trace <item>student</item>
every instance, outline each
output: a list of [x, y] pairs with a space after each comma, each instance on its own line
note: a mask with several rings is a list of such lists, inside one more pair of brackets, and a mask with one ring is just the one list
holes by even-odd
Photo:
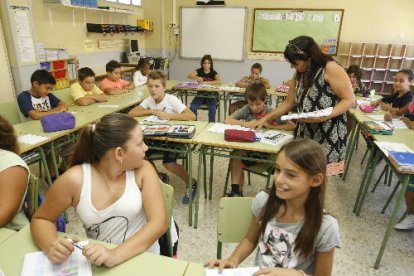
[[392, 95], [384, 97], [378, 100], [371, 103], [372, 106], [381, 106], [382, 110], [387, 111], [391, 113], [398, 113], [400, 108], [402, 108], [412, 101], [412, 93], [410, 89], [411, 80], [413, 80], [413, 71], [406, 69], [404, 69], [397, 72], [394, 78], [393, 86], [395, 91]]
[[19, 150], [16, 136], [12, 125], [0, 115], [0, 228], [4, 227], [9, 229], [17, 231], [29, 223], [23, 211], [23, 204], [28, 185], [28, 182], [30, 173], [27, 165], [18, 154]]
[[148, 59], [142, 58], [141, 58], [138, 63], [137, 67], [137, 71], [135, 72], [133, 77], [134, 85], [137, 87], [141, 86], [145, 86], [147, 82], [147, 76], [150, 71], [150, 64]]
[[[253, 121], [261, 118], [272, 111], [273, 109], [266, 104], [268, 95], [264, 84], [256, 82], [247, 87], [245, 93], [246, 105], [225, 119], [225, 123], [229, 124], [240, 125], [246, 127], [250, 127]], [[238, 159], [232, 159], [230, 161], [231, 181], [232, 179], [231, 192], [226, 195], [232, 197], [242, 197], [243, 195], [244, 174], [242, 168], [255, 165], [257, 162]], [[290, 121], [284, 124], [279, 124], [275, 122], [270, 123], [266, 122], [264, 127], [273, 129], [292, 130], [295, 128], [295, 124]], [[248, 152], [243, 155], [249, 156]]]
[[[68, 105], [49, 92], [51, 92], [56, 82], [53, 76], [45, 70], [36, 70], [31, 77], [31, 87], [28, 91], [24, 91], [19, 94], [17, 98], [18, 104], [21, 111], [24, 116], [35, 120], [39, 120], [44, 116], [56, 113], [66, 112], [68, 109]], [[54, 168], [52, 155], [48, 153], [47, 158], [48, 167], [52, 181], [56, 178]], [[70, 153], [70, 145], [64, 146], [62, 157], [68, 160]], [[63, 172], [64, 168], [62, 167], [58, 169]]]
[[[201, 67], [194, 71], [190, 73], [187, 77], [189, 79], [194, 80], [201, 84], [217, 85], [221, 84], [221, 78], [218, 73], [214, 69], [212, 56], [208, 55], [204, 55], [202, 58], [200, 63]], [[217, 98], [205, 98], [205, 96], [214, 96], [214, 94], [207, 92], [197, 92], [197, 94], [194, 98], [190, 106], [191, 111], [197, 116], [197, 111], [200, 106], [205, 103], [208, 107], [208, 114], [209, 122], [215, 122]]]
[[347, 73], [350, 79], [352, 87], [354, 91], [355, 95], [360, 95], [361, 97], [366, 89], [365, 85], [361, 82], [362, 75], [362, 71], [360, 67], [358, 65], [354, 64], [353, 64], [349, 66], [347, 70]]
[[[148, 149], [143, 140], [143, 133], [137, 121], [127, 115], [116, 113], [112, 113], [102, 117], [98, 123], [91, 125], [83, 130], [76, 146], [72, 161], [72, 167], [56, 180], [47, 194], [46, 199], [34, 215], [31, 224], [32, 235], [36, 243], [45, 253], [52, 263], [63, 263], [75, 249], [71, 240], [58, 236], [55, 224], [59, 215], [70, 207], [74, 207], [85, 228], [88, 238], [119, 245], [111, 249], [99, 243], [91, 243], [83, 248], [82, 253], [93, 265], [112, 267], [121, 263], [145, 251], [159, 254], [158, 238], [167, 231], [167, 218], [164, 205], [162, 189], [156, 173], [150, 163], [144, 160], [146, 150]], [[76, 243], [80, 239], [73, 236], [72, 241]]]
[[134, 88], [134, 84], [122, 79], [121, 76], [121, 67], [120, 63], [114, 60], [110, 60], [106, 65], [106, 67], [107, 77], [101, 81], [100, 86], [101, 90], [105, 93], [109, 95], [121, 94], [122, 93], [127, 92], [132, 89]]
[[[405, 69], [398, 72], [394, 79], [394, 88], [397, 92], [397, 89], [408, 90], [409, 90], [409, 92], [403, 95], [407, 94], [412, 96], [414, 92], [410, 90], [411, 83], [413, 82], [414, 78], [414, 74], [411, 70], [407, 69]], [[414, 104], [412, 101], [407, 104], [399, 108], [395, 108], [389, 109], [389, 113], [385, 115], [385, 120], [390, 120], [394, 117], [396, 117], [404, 115], [410, 119], [414, 119]], [[400, 78], [397, 78], [397, 74], [401, 73], [399, 77]], [[411, 120], [407, 120], [408, 123]], [[406, 77], [403, 76], [405, 75]]]
[[276, 170], [274, 176], [274, 184], [268, 193], [263, 191], [257, 194], [252, 205], [253, 217], [247, 234], [230, 257], [225, 260], [211, 260], [206, 262], [205, 266], [217, 266], [221, 269], [237, 267], [257, 246], [257, 251], [254, 266], [263, 267], [253, 275], [331, 275], [335, 247], [340, 247], [341, 243], [338, 224], [335, 218], [324, 211], [324, 197], [326, 186], [326, 174], [327, 164], [325, 154], [322, 147], [318, 142], [306, 138], [294, 140], [282, 147], [276, 158]]
[[[165, 74], [157, 70], [149, 73], [147, 86], [150, 94], [140, 105], [129, 111], [128, 115], [137, 117], [153, 115], [157, 116], [161, 119], [186, 121], [195, 120], [196, 118], [195, 114], [189, 109], [175, 96], [166, 93], [166, 78]], [[166, 168], [184, 181], [187, 187], [187, 191], [182, 200], [183, 204], [189, 204], [189, 198], [188, 185], [189, 187], [188, 174], [182, 165], [176, 163], [177, 159], [177, 154], [172, 152], [164, 152], [163, 163]], [[196, 190], [196, 183], [193, 178], [192, 189], [192, 197], [194, 197]], [[149, 156], [156, 151], [151, 151], [147, 153], [148, 158]]]
[[36, 120], [40, 120], [43, 116], [55, 113], [67, 112], [68, 108], [67, 104], [60, 100], [50, 92], [54, 89], [53, 88], [56, 83], [55, 78], [45, 70], [36, 70], [31, 77], [31, 88], [28, 90], [20, 93], [17, 98], [18, 104], [21, 111], [24, 116]]
[[[262, 65], [259, 63], [254, 63], [251, 68], [251, 71], [250, 75], [242, 77], [239, 81], [235, 83], [235, 86], [238, 87], [243, 88], [247, 88], [250, 84], [255, 83], [262, 83], [265, 87], [267, 89], [271, 88], [271, 86], [269, 80], [261, 76], [262, 70]], [[248, 103], [241, 97], [235, 96], [231, 98], [234, 100], [240, 99], [229, 106], [229, 114], [232, 114], [234, 111]]]
[[85, 67], [78, 70], [78, 82], [72, 84], [70, 88], [70, 93], [76, 104], [81, 106], [85, 106], [90, 105], [96, 102], [105, 102], [109, 99], [106, 94], [96, 86], [95, 81], [95, 74], [93, 70], [87, 67]]

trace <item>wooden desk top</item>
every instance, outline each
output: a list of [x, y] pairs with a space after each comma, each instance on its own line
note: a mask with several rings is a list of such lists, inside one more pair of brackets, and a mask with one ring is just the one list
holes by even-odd
[[[112, 275], [116, 276], [123, 275], [175, 275], [179, 276], [183, 275], [188, 264], [188, 262], [144, 252], [141, 254], [113, 268], [100, 267], [92, 266], [93, 275]], [[27, 253], [39, 251], [39, 249], [35, 244], [31, 236], [30, 227], [27, 226], [0, 244], [0, 268], [4, 271], [5, 275], [19, 275], [22, 267], [24, 256]], [[115, 246], [107, 244], [108, 247]]]
[[[275, 146], [259, 142], [229, 142], [224, 140], [224, 134], [220, 133], [214, 133], [207, 130], [215, 123], [210, 123], [201, 131], [202, 132], [193, 139], [193, 143], [198, 144], [224, 148], [245, 150], [250, 151], [262, 152], [269, 153], [277, 153], [280, 149], [284, 143]], [[282, 132], [291, 134], [293, 132], [281, 131]]]
[[0, 244], [5, 241], [13, 235], [17, 233], [16, 231], [5, 228], [0, 228]]

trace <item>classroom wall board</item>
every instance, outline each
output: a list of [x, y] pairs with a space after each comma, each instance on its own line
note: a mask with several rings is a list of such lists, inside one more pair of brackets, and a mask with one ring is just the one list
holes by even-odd
[[254, 9], [254, 18], [252, 42], [252, 52], [283, 52], [289, 40], [301, 35], [306, 35], [314, 38], [321, 47], [324, 52], [331, 55], [336, 55], [339, 41], [344, 10], [340, 9], [335, 10], [317, 9]]
[[181, 37], [180, 42], [180, 57], [185, 58], [195, 58], [199, 59], [206, 54], [210, 54], [215, 59], [241, 61], [244, 59], [245, 29], [247, 18], [247, 9], [244, 7], [180, 7], [180, 14]]

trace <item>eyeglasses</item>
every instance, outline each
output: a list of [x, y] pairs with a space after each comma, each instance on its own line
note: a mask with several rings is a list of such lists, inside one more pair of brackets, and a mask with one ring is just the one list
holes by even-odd
[[296, 54], [306, 55], [306, 53], [302, 50], [290, 40], [288, 42], [288, 47], [290, 47], [292, 52]]

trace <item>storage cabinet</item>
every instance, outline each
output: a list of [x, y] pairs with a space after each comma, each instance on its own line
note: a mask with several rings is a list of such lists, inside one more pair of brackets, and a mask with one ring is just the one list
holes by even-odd
[[56, 80], [55, 90], [56, 89], [57, 90], [69, 87], [70, 85], [70, 80], [74, 77], [70, 77], [68, 66], [72, 66], [72, 59], [58, 59], [60, 60], [46, 61], [42, 61], [40, 64], [40, 68], [46, 70], [52, 75], [53, 75]]
[[391, 94], [393, 91], [393, 78], [396, 72], [402, 69], [409, 69], [414, 70], [414, 45], [408, 44], [384, 44], [364, 42], [340, 42], [338, 59], [340, 64], [346, 69], [352, 64], [356, 64], [360, 66], [363, 72], [362, 79], [361, 81], [370, 89], [375, 89], [378, 94]]

